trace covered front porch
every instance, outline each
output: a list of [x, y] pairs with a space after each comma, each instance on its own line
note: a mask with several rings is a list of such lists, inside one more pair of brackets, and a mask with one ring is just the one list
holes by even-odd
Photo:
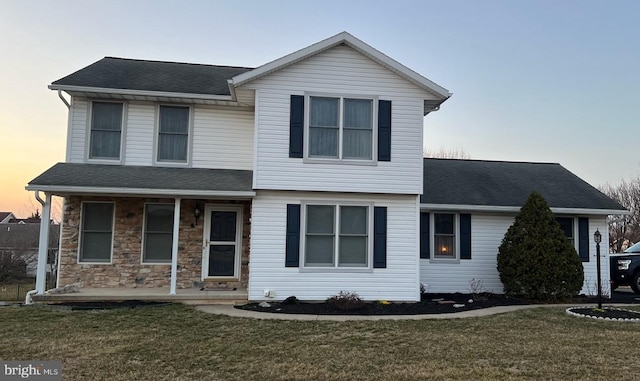
[[[251, 171], [117, 166], [59, 163], [31, 182], [26, 189], [36, 191], [36, 196], [43, 205], [43, 221], [49, 221], [51, 195], [64, 197], [56, 287], [75, 285], [81, 292], [68, 294], [46, 293], [40, 268], [37, 274], [35, 301], [90, 300], [168, 300], [177, 301], [234, 300], [247, 298], [251, 201], [254, 193], [251, 187]], [[41, 234], [40, 245], [46, 247], [47, 237]]]
[[177, 289], [175, 294], [170, 294], [170, 287], [159, 287], [157, 288], [81, 288], [78, 292], [62, 294], [54, 294], [46, 293], [33, 295], [32, 300], [37, 303], [58, 303], [81, 302], [112, 302], [137, 301], [176, 302], [187, 304], [237, 304], [246, 303], [248, 296], [246, 289], [226, 290], [214, 290], [206, 289], [202, 290], [193, 288], [185, 289]]

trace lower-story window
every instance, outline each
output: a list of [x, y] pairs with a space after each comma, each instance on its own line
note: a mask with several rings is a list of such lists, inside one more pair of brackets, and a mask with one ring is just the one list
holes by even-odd
[[173, 236], [174, 204], [145, 204], [143, 251], [143, 262], [150, 263], [167, 263], [171, 262], [172, 252]]
[[575, 247], [574, 226], [574, 217], [556, 217], [556, 221], [557, 221], [566, 237], [570, 242], [572, 247]]
[[452, 213], [434, 213], [434, 258], [451, 259], [456, 258], [456, 252], [455, 245], [456, 239], [455, 235], [456, 229], [455, 223], [456, 215]]
[[357, 205], [317, 205], [307, 204], [304, 225], [305, 238], [304, 265], [308, 267], [369, 267], [370, 242], [369, 238], [371, 228], [369, 206]]
[[81, 227], [79, 257], [79, 262], [108, 263], [111, 261], [113, 232], [113, 226], [114, 204], [109, 202], [86, 202], [82, 204]]

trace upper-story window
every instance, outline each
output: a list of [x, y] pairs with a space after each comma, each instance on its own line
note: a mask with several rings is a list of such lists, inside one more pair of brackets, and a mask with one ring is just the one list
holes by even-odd
[[92, 102], [89, 159], [100, 159], [117, 160], [120, 158], [123, 112], [123, 103], [101, 102]]
[[159, 122], [158, 135], [157, 158], [157, 162], [169, 162], [186, 163], [188, 156], [189, 126], [189, 120], [190, 108], [179, 106], [165, 106], [161, 105], [159, 108]]
[[372, 99], [361, 99], [338, 97], [321, 97], [311, 96], [309, 110], [308, 158], [326, 158], [344, 160], [372, 160], [373, 154], [373, 143], [374, 103]]

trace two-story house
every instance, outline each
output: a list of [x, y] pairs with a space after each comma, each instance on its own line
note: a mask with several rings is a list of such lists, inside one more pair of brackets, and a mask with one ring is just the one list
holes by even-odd
[[[108, 57], [52, 83], [69, 109], [66, 162], [54, 165], [27, 185], [43, 204], [43, 219], [47, 221], [51, 194], [64, 197], [58, 285], [77, 284], [85, 288], [169, 287], [170, 295], [181, 289], [246, 289], [249, 300], [297, 298], [319, 301], [342, 290], [355, 291], [366, 300], [419, 301], [419, 283], [427, 283], [432, 291], [468, 291], [468, 280], [484, 278], [496, 293], [502, 290], [495, 267], [496, 247], [525, 197], [549, 176], [566, 186], [539, 189], [566, 218], [567, 235], [588, 259], [593, 250], [580, 238], [597, 226], [606, 233], [605, 216], [623, 208], [558, 165], [422, 159], [423, 119], [452, 95], [440, 86], [344, 32], [257, 68], [232, 67], [112, 58]], [[584, 201], [577, 206], [565, 197], [567, 193]], [[506, 192], [497, 181], [516, 182]]]

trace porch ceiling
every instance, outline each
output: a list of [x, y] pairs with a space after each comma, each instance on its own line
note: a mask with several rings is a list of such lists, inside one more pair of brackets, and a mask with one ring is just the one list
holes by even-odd
[[176, 168], [141, 166], [65, 163], [58, 163], [28, 183], [26, 190], [42, 191], [60, 195], [73, 194], [118, 194], [160, 196], [224, 197], [253, 197], [255, 193], [252, 188], [252, 171], [242, 170], [191, 168]]

